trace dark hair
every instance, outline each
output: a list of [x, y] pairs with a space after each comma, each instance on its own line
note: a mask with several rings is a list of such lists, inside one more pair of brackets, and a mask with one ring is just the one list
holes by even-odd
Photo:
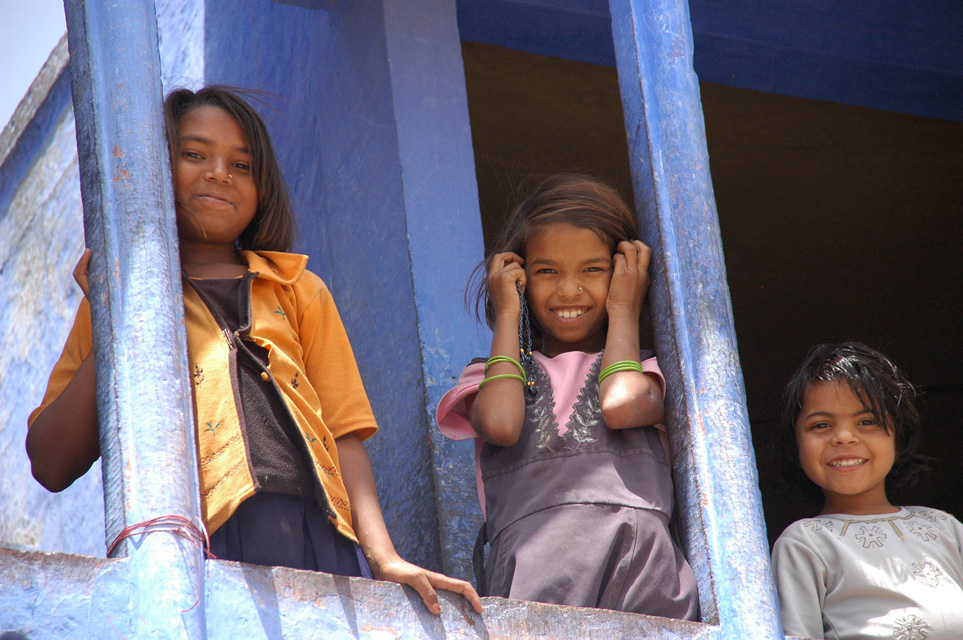
[[[488, 293], [485, 277], [495, 254], [513, 251], [524, 258], [526, 243], [531, 236], [546, 225], [557, 223], [565, 223], [595, 232], [613, 254], [620, 241], [639, 239], [638, 223], [634, 213], [614, 189], [597, 179], [586, 175], [561, 173], [549, 176], [540, 182], [517, 204], [508, 217], [497, 242], [487, 253], [485, 260], [476, 267], [469, 282], [467, 298], [474, 301], [476, 316], [481, 317], [480, 309], [484, 306], [486, 322], [490, 328], [494, 328], [495, 312]], [[534, 315], [530, 315], [533, 338], [538, 343], [541, 338], [541, 332]]]
[[916, 405], [918, 392], [901, 371], [881, 353], [857, 342], [846, 342], [837, 344], [820, 344], [812, 349], [800, 367], [792, 376], [783, 393], [782, 412], [773, 445], [776, 464], [789, 487], [799, 492], [814, 502], [822, 502], [823, 492], [805, 475], [800, 465], [796, 435], [796, 421], [811, 385], [820, 382], [845, 382], [887, 432], [894, 435], [895, 461], [887, 477], [886, 488], [898, 490], [910, 486], [926, 465], [926, 458], [916, 452], [920, 435], [920, 415]]
[[246, 138], [252, 159], [252, 175], [257, 189], [258, 205], [254, 218], [238, 239], [239, 249], [255, 250], [288, 251], [293, 241], [296, 224], [286, 184], [280, 170], [267, 128], [258, 114], [239, 93], [254, 97], [252, 93], [241, 89], [212, 84], [196, 92], [186, 89], [173, 90], [164, 101], [164, 113], [167, 129], [168, 143], [172, 164], [179, 151], [179, 125], [184, 116], [196, 108], [210, 106], [223, 110], [238, 122]]

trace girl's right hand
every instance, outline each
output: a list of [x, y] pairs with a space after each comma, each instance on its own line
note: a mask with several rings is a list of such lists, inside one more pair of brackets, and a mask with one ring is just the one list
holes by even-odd
[[84, 293], [85, 297], [89, 297], [89, 284], [88, 271], [92, 253], [92, 249], [85, 248], [81, 257], [73, 270], [73, 277]]
[[526, 275], [523, 267], [524, 259], [514, 252], [497, 253], [492, 259], [487, 278], [487, 286], [490, 299], [494, 308], [496, 317], [504, 313], [510, 313], [517, 319], [520, 314], [520, 302], [515, 282], [520, 282], [524, 292], [526, 284]]

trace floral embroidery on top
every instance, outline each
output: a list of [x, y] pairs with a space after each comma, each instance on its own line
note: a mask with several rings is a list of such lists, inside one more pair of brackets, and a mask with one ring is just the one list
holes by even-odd
[[[554, 400], [551, 393], [539, 393], [534, 398], [526, 394], [526, 421], [531, 421], [534, 427], [537, 449], [553, 452], [568, 448], [566, 441], [558, 434], [558, 426], [554, 413]], [[533, 371], [537, 389], [550, 389], [548, 377], [538, 363], [534, 362]]]
[[808, 519], [803, 521], [803, 525], [814, 531], [819, 531], [825, 528], [827, 531], [833, 531], [834, 525], [833, 520], [823, 519]]
[[908, 530], [922, 540], [935, 540], [938, 536], [931, 525], [924, 522], [910, 521], [905, 524]]
[[282, 315], [282, 318], [286, 318], [286, 314], [280, 306], [281, 305], [276, 305], [276, 310], [272, 313]]
[[879, 527], [875, 526], [870, 527], [862, 526], [859, 533], [857, 533], [855, 537], [860, 540], [864, 548], [878, 547], [882, 547], [888, 535], [880, 531]]
[[929, 561], [922, 561], [924, 562], [913, 563], [914, 574], [913, 575], [915, 579], [931, 587], [939, 587], [943, 581], [944, 575], [941, 570]]
[[[877, 518], [870, 520], [839, 519], [844, 523], [839, 536], [841, 538], [845, 537], [850, 525], [862, 524], [867, 525], [877, 523], [887, 523], [900, 541], [905, 542], [904, 536], [896, 521], [910, 521], [913, 516], [912, 511], [906, 515], [895, 515]], [[877, 527], [873, 527], [877, 534], [882, 536], [881, 540], [885, 540], [886, 535], [879, 532]], [[860, 528], [861, 533], [865, 532], [866, 526]], [[864, 541], [864, 547], [867, 548], [866, 544]], [[879, 546], [883, 546], [880, 541]], [[857, 534], [857, 538], [861, 537]]]
[[946, 515], [939, 511], [927, 508], [922, 508], [914, 510], [915, 514], [937, 525], [941, 529], [943, 529], [942, 522], [946, 520]]
[[203, 370], [199, 365], [195, 364], [195, 370], [193, 375], [196, 386], [200, 386], [204, 379]]
[[219, 421], [215, 424], [209, 421], [206, 422], [207, 428], [203, 430], [209, 432], [216, 435], [216, 431], [222, 423], [224, 421]]
[[601, 352], [590, 369], [585, 381], [574, 404], [572, 416], [567, 425], [566, 438], [569, 442], [569, 448], [578, 449], [584, 444], [598, 441], [597, 437], [593, 436], [592, 431], [602, 423], [600, 403], [598, 395], [597, 379], [599, 367], [602, 357]]
[[897, 640], [925, 640], [927, 636], [927, 631], [930, 626], [916, 615], [910, 615], [896, 620], [893, 628], [892, 635]]

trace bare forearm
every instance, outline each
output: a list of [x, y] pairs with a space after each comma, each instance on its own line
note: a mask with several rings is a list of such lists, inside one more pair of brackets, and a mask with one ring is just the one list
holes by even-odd
[[423, 569], [402, 559], [395, 549], [386, 527], [378, 500], [374, 478], [369, 459], [361, 441], [355, 434], [348, 434], [336, 440], [342, 476], [351, 504], [354, 528], [361, 547], [371, 566], [373, 574], [378, 579], [410, 585], [419, 593], [429, 610], [436, 614], [441, 610], [437, 595], [437, 589], [446, 589], [463, 595], [478, 613], [482, 613], [482, 604], [473, 587], [467, 582]]
[[[653, 376], [633, 371], [623, 371], [607, 377], [600, 386], [600, 404], [604, 419], [610, 428], [619, 429], [660, 424], [664, 419], [664, 406], [661, 386]], [[633, 319], [630, 314], [611, 314], [604, 356], [599, 371], [614, 363], [627, 360], [638, 362], [640, 351], [638, 318]]]
[[93, 352], [85, 359], [70, 382], [59, 397], [37, 416], [27, 433], [26, 447], [33, 475], [38, 482], [50, 491], [59, 492], [71, 485], [76, 479], [85, 474], [100, 455], [94, 362]]
[[[525, 405], [524, 396], [525, 385], [516, 378], [500, 378], [489, 381], [478, 391], [472, 409], [471, 421], [474, 428], [486, 441], [499, 446], [511, 446], [517, 442], [524, 420]], [[518, 319], [499, 318], [496, 323], [490, 356], [504, 356], [519, 361]], [[519, 368], [511, 362], [495, 362], [489, 368], [485, 377], [507, 374], [521, 375]]]
[[354, 528], [363, 552], [371, 564], [376, 577], [379, 577], [380, 567], [388, 558], [397, 555], [384, 521], [377, 494], [376, 486], [369, 458], [358, 435], [351, 433], [336, 439], [342, 477], [350, 500]]

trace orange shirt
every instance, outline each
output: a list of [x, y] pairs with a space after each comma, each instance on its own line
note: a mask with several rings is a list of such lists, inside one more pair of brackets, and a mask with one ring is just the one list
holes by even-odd
[[[305, 442], [317, 480], [324, 491], [338, 531], [355, 541], [349, 501], [340, 473], [336, 439], [354, 431], [364, 440], [378, 430], [352, 351], [331, 294], [319, 277], [305, 269], [308, 257], [284, 252], [241, 252], [250, 270], [258, 274], [252, 281], [250, 339], [268, 351], [268, 370]], [[202, 515], [210, 534], [220, 527], [241, 503], [256, 491], [228, 364], [229, 343], [206, 306], [191, 286], [184, 287], [189, 364], [191, 371], [197, 439]], [[83, 299], [62, 354], [51, 375], [42, 404], [30, 414], [29, 424], [63, 391], [93, 346], [89, 303]]]

